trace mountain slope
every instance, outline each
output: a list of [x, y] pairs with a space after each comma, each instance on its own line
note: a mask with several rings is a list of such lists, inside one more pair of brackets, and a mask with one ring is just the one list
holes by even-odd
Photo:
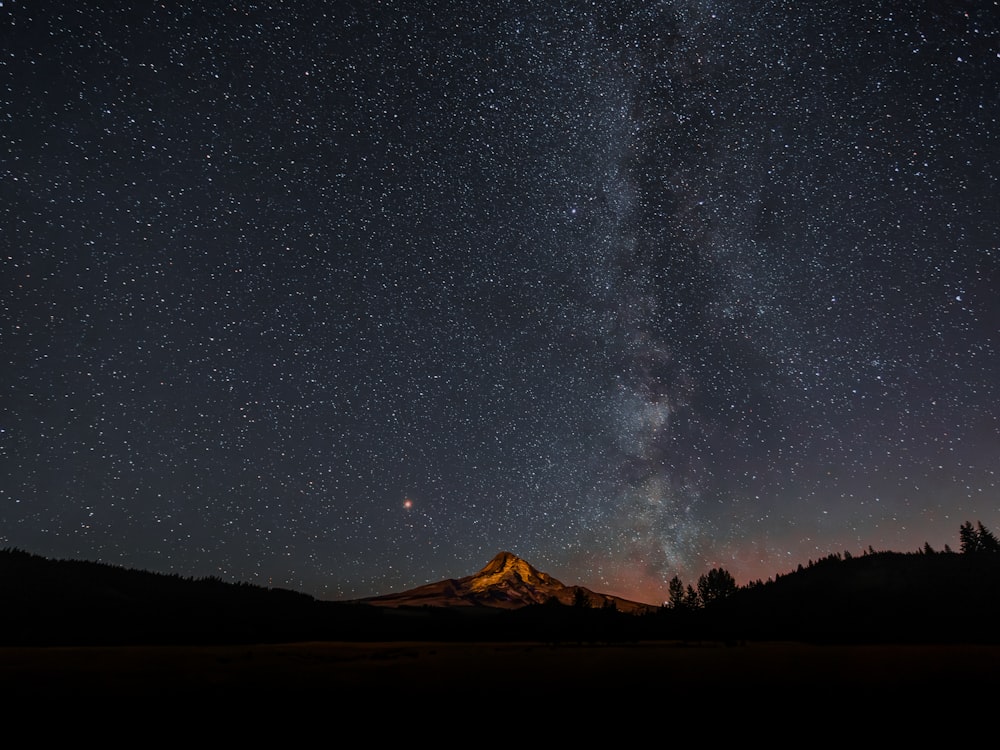
[[534, 604], [542, 604], [554, 599], [563, 604], [587, 603], [590, 608], [613, 607], [621, 612], [638, 613], [653, 610], [653, 606], [593, 591], [581, 586], [567, 586], [551, 576], [538, 570], [514, 554], [505, 551], [499, 553], [476, 574], [456, 579], [447, 579], [398, 593], [362, 599], [364, 603], [384, 607], [487, 607], [515, 609]]
[[704, 610], [701, 631], [754, 640], [803, 640], [823, 642], [938, 643], [997, 643], [1000, 637], [1000, 554], [989, 552], [972, 554], [875, 552], [842, 560], [832, 556], [761, 585], [746, 588]]

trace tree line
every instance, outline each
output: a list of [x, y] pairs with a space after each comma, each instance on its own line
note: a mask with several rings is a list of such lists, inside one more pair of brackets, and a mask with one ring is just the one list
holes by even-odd
[[696, 609], [704, 607], [715, 601], [727, 598], [737, 591], [739, 587], [731, 574], [723, 568], [714, 568], [707, 573], [699, 577], [696, 588], [690, 584], [685, 587], [681, 579], [675, 575], [670, 581], [668, 585], [669, 606], [674, 609]]
[[964, 554], [972, 554], [984, 552], [991, 553], [1000, 552], [1000, 542], [994, 534], [983, 526], [979, 521], [974, 528], [971, 522], [965, 522], [960, 528], [960, 551]]
[[[679, 576], [673, 576], [668, 583], [668, 600], [664, 606], [676, 610], [691, 610], [700, 609], [731, 596], [742, 588], [746, 589], [760, 587], [764, 583], [758, 580], [741, 587], [736, 582], [733, 576], [725, 568], [714, 568], [698, 578], [697, 586], [689, 584], [685, 585]], [[974, 526], [969, 520], [959, 527], [960, 554], [1000, 553], [1000, 540], [978, 520]], [[834, 553], [816, 562], [838, 562], [851, 559], [852, 555], [845, 551], [842, 557], [839, 553]], [[928, 542], [919, 552], [923, 554], [937, 554]], [[949, 546], [945, 544], [944, 553], [949, 554], [954, 553]], [[875, 549], [870, 546], [865, 554], [876, 554]], [[814, 567], [814, 561], [810, 559], [808, 567]], [[798, 571], [802, 570], [804, 566], [798, 565]]]

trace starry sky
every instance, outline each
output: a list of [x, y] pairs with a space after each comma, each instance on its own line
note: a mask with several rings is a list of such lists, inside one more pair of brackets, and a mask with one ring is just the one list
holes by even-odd
[[0, 290], [0, 544], [50, 556], [292, 588], [329, 600], [383, 594], [477, 571], [504, 549], [565, 582], [658, 604], [673, 574], [688, 583], [717, 565], [745, 584], [838, 551], [958, 547], [958, 527], [968, 519], [1000, 528], [1000, 4], [992, 0], [785, 2], [732, 0], [287, 2], [242, 3], [0, 1]]

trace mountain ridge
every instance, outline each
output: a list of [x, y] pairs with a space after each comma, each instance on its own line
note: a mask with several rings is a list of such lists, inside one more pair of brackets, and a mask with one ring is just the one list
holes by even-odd
[[640, 613], [656, 610], [655, 606], [592, 590], [582, 586], [564, 584], [552, 576], [539, 570], [512, 552], [502, 550], [475, 574], [459, 578], [448, 578], [403, 591], [355, 600], [369, 605], [383, 607], [487, 607], [505, 609], [517, 609], [527, 606], [555, 601], [567, 605], [577, 604], [593, 608], [613, 608], [624, 613]]

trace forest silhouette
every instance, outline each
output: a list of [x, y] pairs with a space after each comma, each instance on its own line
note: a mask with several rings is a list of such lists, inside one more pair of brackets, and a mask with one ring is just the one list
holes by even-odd
[[0, 551], [0, 595], [5, 605], [0, 630], [0, 646], [166, 645], [281, 643], [312, 641], [526, 641], [550, 643], [623, 643], [643, 641], [713, 641], [735, 644], [757, 641], [790, 641], [825, 644], [1000, 644], [1000, 542], [980, 523], [965, 522], [959, 529], [959, 550], [933, 550], [929, 544], [913, 552], [875, 551], [833, 553], [770, 579], [738, 586], [728, 571], [717, 567], [687, 586], [676, 576], [665, 585], [666, 603], [643, 614], [623, 614], [612, 606], [592, 607], [584, 596], [567, 606], [556, 601], [509, 610], [480, 607], [419, 607], [381, 608], [355, 602], [325, 601], [294, 591], [140, 571], [94, 562], [50, 559], [14, 548]]

